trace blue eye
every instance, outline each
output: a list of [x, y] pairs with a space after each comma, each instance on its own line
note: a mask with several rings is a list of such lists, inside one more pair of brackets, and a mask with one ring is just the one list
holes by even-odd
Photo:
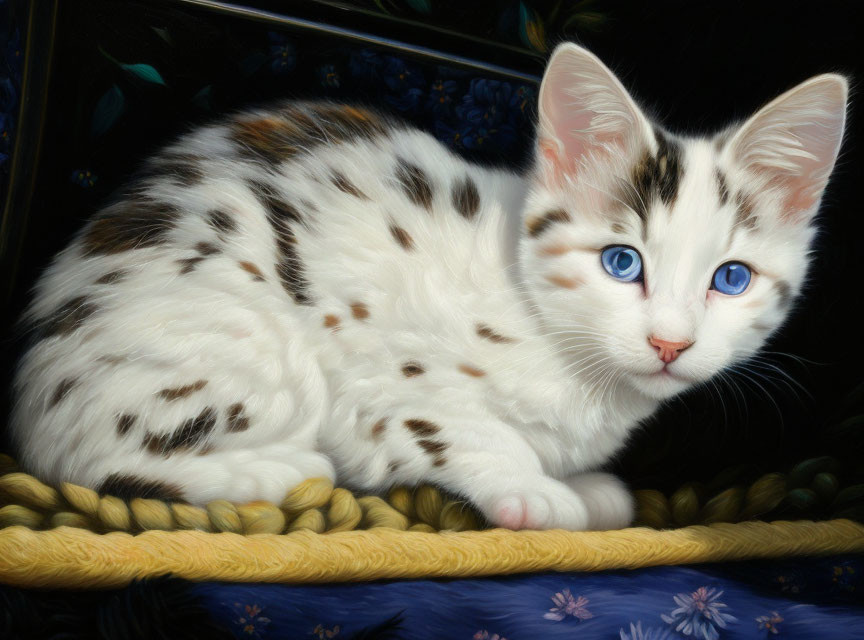
[[640, 279], [642, 272], [642, 262], [639, 253], [631, 247], [625, 246], [612, 246], [603, 250], [601, 254], [601, 261], [606, 271], [614, 278], [627, 282], [631, 282]]
[[726, 295], [738, 295], [744, 292], [747, 288], [751, 279], [751, 271], [747, 266], [739, 262], [729, 262], [720, 266], [714, 273], [712, 288]]

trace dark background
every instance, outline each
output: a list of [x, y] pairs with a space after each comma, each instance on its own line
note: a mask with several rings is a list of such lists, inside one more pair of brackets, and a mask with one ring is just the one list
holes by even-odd
[[[240, 5], [375, 36], [377, 44], [331, 34], [315, 26], [281, 23], [273, 16], [247, 16], [215, 11], [180, 1], [66, 0], [58, 8], [50, 1], [34, 0], [35, 26], [26, 34], [26, 3], [8, 0], [7, 15], [33, 62], [28, 95], [23, 94], [14, 157], [2, 170], [10, 178], [2, 262], [4, 300], [4, 373], [8, 379], [19, 343], [10, 324], [20, 314], [30, 286], [49, 259], [146, 154], [188, 126], [226, 110], [278, 96], [324, 96], [368, 102], [395, 111], [451, 142], [460, 131], [459, 151], [482, 162], [524, 164], [530, 145], [531, 95], [525, 111], [505, 120], [483, 149], [469, 143], [473, 125], [470, 111], [457, 109], [473, 91], [499, 85], [474, 85], [479, 77], [531, 89], [530, 76], [539, 77], [550, 48], [563, 39], [575, 40], [598, 54], [651, 113], [673, 131], [711, 131], [748, 116], [763, 103], [814, 74], [831, 71], [849, 75], [853, 88], [846, 140], [819, 219], [820, 234], [810, 282], [786, 328], [769, 344], [767, 356], [781, 372], [758, 367], [726, 384], [693, 392], [671, 403], [637, 435], [616, 466], [636, 486], [670, 490], [689, 480], [707, 481], [725, 469], [745, 480], [767, 471], [786, 471], [808, 457], [833, 455], [838, 474], [850, 483], [862, 479], [862, 393], [854, 393], [862, 382], [861, 243], [864, 238], [861, 97], [856, 89], [862, 74], [861, 38], [864, 27], [855, 2], [546, 2], [363, 1], [351, 2], [245, 2]], [[511, 69], [512, 73], [448, 63], [393, 46], [395, 40]], [[446, 78], [454, 106], [446, 115], [425, 106], [432, 80]], [[147, 64], [159, 72], [160, 84], [146, 71], [123, 69], [120, 64]], [[411, 69], [417, 85], [398, 85], [399, 69]], [[106, 95], [115, 85], [124, 96], [121, 112]]]

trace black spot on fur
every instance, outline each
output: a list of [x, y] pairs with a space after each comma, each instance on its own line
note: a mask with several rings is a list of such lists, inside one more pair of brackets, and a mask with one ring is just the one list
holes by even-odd
[[539, 236], [552, 225], [556, 223], [566, 223], [571, 222], [571, 217], [564, 209], [555, 209], [546, 212], [538, 217], [532, 218], [528, 221], [527, 226], [528, 232], [530, 236], [535, 238]]
[[360, 199], [368, 199], [368, 197], [342, 173], [337, 171], [334, 171], [331, 177], [332, 183], [341, 191]]
[[183, 496], [179, 488], [164, 482], [149, 480], [122, 473], [116, 473], [107, 477], [100, 485], [96, 491], [101, 495], [111, 495], [127, 501], [137, 498], [152, 499], [173, 502], [184, 502]]
[[85, 296], [79, 296], [67, 302], [51, 316], [43, 321], [40, 328], [41, 337], [45, 338], [57, 335], [66, 335], [70, 334], [82, 326], [86, 320], [98, 311], [99, 307]]
[[275, 268], [285, 291], [294, 299], [297, 304], [312, 305], [312, 299], [308, 292], [309, 284], [305, 277], [304, 268], [296, 249], [296, 237], [292, 228], [291, 224], [301, 221], [300, 213], [292, 206], [280, 198], [272, 188], [265, 184], [255, 181], [249, 181], [249, 187], [261, 203], [267, 218], [274, 232], [280, 259]]
[[727, 181], [723, 172], [718, 167], [715, 171], [715, 177], [718, 189], [718, 196], [721, 206], [726, 204], [728, 202], [730, 193]]
[[211, 243], [202, 241], [195, 245], [195, 250], [199, 252], [202, 256], [208, 256], [220, 253], [221, 249]]
[[406, 195], [410, 201], [429, 210], [431, 209], [433, 198], [433, 193], [430, 181], [426, 173], [418, 166], [401, 159], [400, 163], [397, 167], [396, 172], [396, 176]]
[[476, 214], [479, 208], [480, 202], [480, 196], [475, 181], [467, 175], [464, 180], [454, 183], [451, 195], [453, 205], [457, 212], [467, 219], [473, 218]]
[[736, 209], [736, 227], [743, 227], [750, 230], [754, 229], [757, 225], [758, 221], [755, 212], [755, 207], [752, 196], [747, 195], [742, 192], [738, 192], [735, 197]]
[[64, 378], [57, 386], [49, 401], [49, 406], [53, 407], [60, 403], [70, 392], [78, 384], [78, 380], [75, 378]]
[[420, 437], [430, 437], [440, 432], [440, 427], [437, 425], [429, 421], [420, 419], [409, 419], [404, 421], [404, 426], [414, 434]]
[[495, 343], [511, 343], [515, 341], [513, 339], [502, 335], [496, 332], [490, 327], [484, 324], [478, 324], [476, 327], [476, 332], [480, 337]]
[[201, 444], [214, 429], [217, 418], [216, 411], [211, 407], [207, 407], [196, 417], [188, 419], [176, 430], [172, 433], [159, 435], [147, 434], [143, 441], [143, 445], [151, 454], [168, 456], [179, 450], [190, 450]]
[[443, 442], [426, 439], [418, 439], [417, 443], [424, 451], [433, 457], [433, 466], [443, 466], [446, 462], [446, 460], [442, 454], [447, 449], [449, 445]]
[[137, 416], [130, 414], [122, 414], [117, 417], [116, 427], [118, 436], [123, 437], [131, 430], [137, 420]]
[[406, 230], [401, 227], [392, 224], [389, 228], [391, 234], [400, 246], [407, 251], [413, 250], [414, 245], [413, 239], [411, 236]]
[[241, 403], [234, 403], [228, 407], [227, 431], [233, 433], [242, 432], [248, 429], [250, 425], [250, 422], [248, 417], [244, 415], [244, 405]]
[[401, 369], [404, 376], [409, 378], [418, 376], [424, 374], [425, 370], [420, 363], [412, 361], [404, 364]]
[[682, 171], [681, 150], [679, 145], [659, 131], [654, 131], [658, 149], [655, 157], [646, 151], [640, 160], [634, 165], [629, 182], [624, 185], [620, 194], [620, 200], [636, 213], [643, 222], [643, 229], [653, 202], [657, 199], [671, 207], [677, 197]]
[[104, 285], [117, 283], [125, 277], [128, 273], [127, 271], [121, 269], [113, 271], [107, 273], [98, 279], [96, 280], [96, 284], [100, 284]]
[[774, 283], [774, 288], [778, 297], [778, 303], [780, 307], [785, 308], [791, 304], [792, 298], [792, 289], [788, 282], [783, 280], [779, 280]]
[[207, 222], [219, 235], [224, 235], [237, 231], [237, 224], [232, 215], [221, 209], [213, 209], [206, 214]]
[[198, 164], [199, 159], [191, 155], [172, 155], [167, 157], [164, 161], [158, 163], [154, 170], [168, 177], [181, 186], [187, 187], [191, 187], [196, 185], [203, 181], [204, 173]]
[[144, 195], [117, 203], [103, 210], [86, 228], [82, 238], [82, 248], [86, 253], [101, 254], [112, 254], [159, 245], [167, 240], [169, 231], [174, 227], [179, 214], [178, 210], [171, 205], [156, 202]]

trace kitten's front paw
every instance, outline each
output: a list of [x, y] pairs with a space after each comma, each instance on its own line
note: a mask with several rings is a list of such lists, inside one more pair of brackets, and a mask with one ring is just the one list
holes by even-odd
[[586, 507], [588, 515], [588, 524], [586, 528], [593, 530], [608, 530], [625, 528], [629, 526], [634, 519], [635, 511], [635, 502], [631, 493], [625, 484], [615, 476], [610, 474], [597, 472], [577, 475], [565, 479], [564, 483], [574, 490], [582, 499]]
[[521, 488], [504, 494], [491, 501], [489, 509], [484, 509], [485, 515], [494, 525], [512, 530], [527, 529], [548, 529], [559, 528], [571, 530], [581, 530], [586, 528], [588, 523], [588, 512], [585, 505], [579, 496], [559, 482], [550, 479], [539, 486]]

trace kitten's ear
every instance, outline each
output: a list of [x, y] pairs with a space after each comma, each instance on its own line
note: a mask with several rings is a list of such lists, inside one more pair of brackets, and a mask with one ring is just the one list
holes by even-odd
[[584, 164], [614, 154], [628, 158], [645, 148], [652, 131], [646, 119], [613, 73], [593, 54], [571, 43], [565, 43], [555, 49], [547, 66], [540, 89], [539, 104], [538, 154], [546, 178], [558, 183], [563, 176], [575, 176]]
[[779, 188], [783, 191], [784, 215], [792, 219], [807, 219], [813, 214], [826, 186], [837, 156], [843, 136], [848, 88], [847, 80], [840, 75], [824, 74], [810, 79], [778, 97], [760, 110], [741, 127], [729, 144], [733, 161], [751, 175], [761, 188]]

